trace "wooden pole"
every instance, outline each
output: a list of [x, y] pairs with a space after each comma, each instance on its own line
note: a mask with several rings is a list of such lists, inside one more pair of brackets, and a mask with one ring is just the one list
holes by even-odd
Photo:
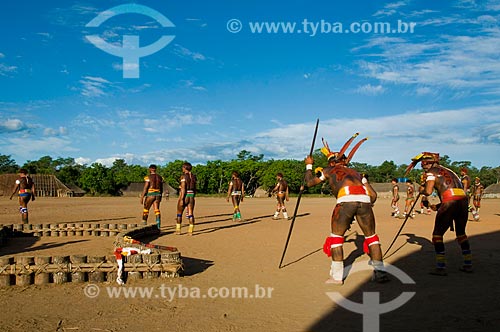
[[[142, 272], [136, 271], [137, 270], [133, 267], [132, 267], [127, 269], [127, 280], [135, 280], [142, 279]], [[142, 263], [142, 255], [138, 254], [134, 254], [136, 255], [131, 255], [126, 257], [127, 263], [130, 263], [132, 266], [136, 264]]]
[[36, 266], [37, 267], [37, 271], [35, 273], [34, 281], [35, 285], [39, 285], [48, 284], [50, 283], [50, 274], [46, 272], [45, 271], [46, 267], [50, 264], [51, 258], [50, 256], [38, 256], [34, 258], [35, 267]]
[[[95, 267], [94, 271], [90, 272], [89, 271], [88, 278], [89, 282], [95, 283], [102, 282], [105, 280], [104, 276], [104, 272], [98, 271]], [[89, 263], [101, 263], [101, 264], [105, 262], [106, 258], [105, 256], [91, 256], [87, 258], [87, 262]], [[100, 264], [96, 264], [96, 267], [100, 266], [98, 265]]]
[[73, 267], [76, 267], [76, 270], [71, 272], [71, 281], [74, 283], [80, 283], [85, 282], [86, 276], [85, 272], [81, 271], [80, 264], [86, 263], [87, 257], [88, 256], [82, 255], [71, 255], [70, 257], [70, 261]]
[[106, 280], [109, 282], [115, 282], [117, 278], [117, 269], [118, 269], [117, 265], [116, 256], [112, 255], [108, 255], [110, 256], [106, 256], [106, 262], [113, 265], [114, 266], [116, 266], [116, 269], [114, 269], [111, 271], [107, 272], [106, 276]]
[[33, 274], [30, 267], [32, 265], [34, 265], [34, 257], [32, 256], [18, 256], [20, 257], [16, 257], [16, 266], [19, 266], [20, 270], [20, 272], [16, 274], [16, 285], [22, 286], [26, 286], [32, 284], [33, 282]]
[[8, 272], [10, 272], [10, 266], [14, 261], [13, 257], [10, 257], [0, 256], [0, 287], [10, 286], [11, 285], [11, 281], [12, 275]]
[[[285, 245], [279, 265], [279, 268], [281, 268], [286, 252], [288, 245], [292, 232], [298, 209], [304, 189], [305, 185], [305, 175], [304, 177], [303, 184], [301, 185], [294, 212], [291, 222], [288, 234]], [[319, 123], [319, 119], [317, 119], [317, 120], [313, 137], [309, 155], [312, 156], [316, 139]]]
[[53, 273], [53, 280], [55, 284], [62, 284], [68, 282], [68, 269], [69, 257], [67, 256], [54, 256], [52, 259], [52, 263], [57, 265], [58, 267], [58, 271]]
[[[161, 262], [160, 258], [160, 254], [152, 253], [154, 254], [146, 254], [142, 255], [142, 259], [143, 263], [145, 263], [151, 268], [155, 266]], [[143, 278], [146, 279], [151, 279], [158, 278], [159, 274], [159, 272], [149, 271], [147, 271], [143, 273]]]

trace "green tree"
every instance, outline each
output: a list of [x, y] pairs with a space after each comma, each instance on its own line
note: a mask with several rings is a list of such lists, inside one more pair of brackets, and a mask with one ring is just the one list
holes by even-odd
[[449, 156], [448, 155], [444, 155], [440, 157], [440, 165], [445, 166], [443, 167], [451, 168], [451, 164], [452, 162]]
[[66, 166], [72, 166], [75, 165], [74, 158], [62, 158], [60, 157], [54, 160], [51, 156], [43, 156], [38, 160], [34, 161], [28, 160], [22, 167], [27, 169], [29, 173], [34, 174], [47, 174], [56, 175], [57, 171]]
[[175, 160], [175, 161], [167, 163], [165, 166], [161, 168], [161, 173], [159, 173], [169, 185], [178, 190], [180, 185], [180, 178], [182, 174], [182, 164], [186, 161], [180, 160]]
[[229, 179], [232, 171], [228, 165], [228, 162], [224, 162], [220, 160], [210, 161], [205, 165], [198, 165], [193, 168], [193, 173], [195, 173], [197, 177], [198, 182], [197, 186], [200, 193], [209, 194], [220, 194], [226, 192]]
[[263, 154], [256, 156], [245, 150], [242, 150], [237, 156], [237, 160], [233, 160], [228, 163], [228, 174], [226, 174], [227, 180], [225, 181], [229, 181], [230, 173], [235, 170], [239, 172], [241, 178], [244, 183], [245, 187], [245, 192], [252, 195], [259, 186], [260, 185], [258, 173], [261, 166], [262, 166]]
[[115, 186], [115, 190], [118, 192], [125, 188], [132, 182], [141, 182], [147, 174], [148, 169], [145, 167], [135, 165], [133, 166], [127, 165], [124, 159], [116, 159], [110, 169], [111, 175], [113, 179]]
[[65, 166], [58, 170], [56, 174], [56, 175], [58, 179], [62, 182], [67, 185], [78, 185], [80, 178], [82, 174], [85, 169], [85, 166], [76, 164], [75, 165]]
[[250, 154], [252, 153], [246, 150], [241, 150], [237, 155], [237, 160], [243, 161], [246, 160], [250, 160], [258, 162], [263, 160], [264, 156], [265, 155], [261, 154], [257, 156]]
[[113, 180], [112, 172], [108, 168], [103, 165], [99, 163], [94, 163], [89, 167], [84, 170], [81, 175], [79, 184], [82, 189], [88, 192], [91, 196], [96, 196], [104, 194], [111, 195], [116, 195], [117, 193], [115, 184]]
[[[481, 183], [486, 187], [492, 184], [495, 184], [499, 182], [500, 167], [495, 168], [489, 167], [482, 167], [476, 176], [480, 178]], [[474, 181], [474, 178], [472, 178], [472, 181]]]
[[265, 189], [269, 192], [273, 189], [276, 184], [276, 173], [282, 173], [289, 186], [289, 193], [298, 193], [303, 182], [305, 169], [305, 165], [302, 161], [292, 160], [270, 160], [259, 170], [258, 175], [260, 179], [260, 182]]
[[55, 174], [56, 170], [53, 161], [52, 157], [48, 156], [44, 156], [39, 159], [40, 160], [34, 161], [28, 160], [22, 167], [27, 169], [29, 173], [34, 174]]
[[[396, 173], [398, 168], [394, 162], [393, 161], [389, 161], [385, 160], [379, 167], [378, 165], [376, 177], [377, 181], [384, 182], [389, 182], [393, 178]], [[375, 183], [376, 181], [371, 180]]]
[[15, 160], [11, 159], [11, 155], [1, 155], [0, 153], [0, 174], [4, 174], [17, 173], [19, 168], [20, 167], [16, 164]]

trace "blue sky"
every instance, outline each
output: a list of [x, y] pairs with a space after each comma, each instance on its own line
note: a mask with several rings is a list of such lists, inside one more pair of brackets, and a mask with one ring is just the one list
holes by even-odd
[[[419, 152], [430, 151], [448, 155], [454, 161], [470, 160], [475, 167], [500, 166], [500, 2], [487, 0], [415, 1], [259, 1], [38, 1], [4, 2], [0, 18], [0, 154], [9, 155], [19, 164], [48, 155], [54, 158], [73, 157], [77, 162], [88, 164], [95, 162], [111, 165], [114, 159], [120, 158], [131, 164], [167, 163], [176, 159], [188, 160], [195, 164], [219, 159], [231, 160], [243, 149], [270, 159], [302, 159], [308, 153], [316, 119], [321, 119], [316, 148], [321, 148], [321, 136], [336, 150], [356, 131], [371, 138], [357, 152], [354, 161], [377, 165], [385, 160], [406, 163]], [[137, 78], [125, 78], [123, 60], [100, 49], [88, 40], [88, 35], [97, 35], [110, 45], [121, 48], [124, 35], [138, 36], [140, 48], [154, 43], [164, 35], [176, 36], [167, 46], [138, 60]], [[174, 26], [164, 26], [144, 11], [113, 16], [113, 7], [131, 4], [153, 10], [169, 20]], [[393, 30], [399, 22], [414, 25], [413, 33], [374, 33], [374, 25], [388, 22]], [[292, 30], [256, 31], [256, 23], [287, 24]], [[102, 12], [111, 16], [98, 26], [86, 26]], [[343, 33], [327, 31], [341, 24]]]

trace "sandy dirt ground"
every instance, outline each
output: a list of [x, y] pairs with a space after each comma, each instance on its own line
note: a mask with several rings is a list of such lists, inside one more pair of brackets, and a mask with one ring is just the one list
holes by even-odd
[[[473, 251], [474, 273], [466, 274], [458, 270], [461, 264], [461, 254], [452, 231], [445, 234], [449, 273], [445, 278], [428, 274], [434, 264], [434, 254], [430, 238], [435, 214], [421, 215], [409, 220], [385, 260], [392, 274], [390, 283], [378, 284], [370, 282], [371, 270], [361, 249], [363, 238], [357, 224], [353, 224], [346, 239], [345, 255], [348, 274], [344, 286], [325, 284], [330, 266], [330, 260], [321, 250], [325, 237], [329, 235], [329, 223], [334, 198], [304, 198], [301, 202], [282, 268], [278, 268], [291, 222], [271, 219], [276, 204], [274, 198], [246, 198], [241, 206], [244, 223], [232, 222], [232, 206], [222, 198], [198, 198], [195, 212], [197, 223], [193, 237], [173, 235], [176, 199], [162, 201], [162, 235], [149, 239], [152, 243], [178, 247], [186, 269], [180, 278], [132, 281], [121, 287], [114, 283], [13, 286], [0, 289], [0, 331], [325, 331], [498, 331], [500, 324], [500, 289], [499, 284], [500, 258], [500, 199], [484, 199], [480, 222], [468, 222], [468, 233]], [[29, 205], [31, 223], [79, 222], [140, 223], [141, 208], [138, 198], [39, 198]], [[0, 249], [0, 255], [34, 255], [111, 254], [113, 238], [80, 237], [48, 238], [13, 238]], [[390, 200], [380, 198], [374, 206], [378, 232], [385, 252], [404, 221], [390, 217]], [[19, 223], [20, 219], [16, 202], [0, 196], [0, 224]], [[292, 198], [288, 204], [289, 215], [293, 214], [297, 199]]]

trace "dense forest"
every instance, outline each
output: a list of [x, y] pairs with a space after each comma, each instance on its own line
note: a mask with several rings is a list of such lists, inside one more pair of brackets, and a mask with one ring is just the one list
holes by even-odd
[[[78, 186], [92, 196], [109, 195], [120, 195], [122, 190], [133, 182], [142, 182], [148, 171], [147, 166], [129, 165], [122, 159], [115, 160], [111, 168], [96, 162], [90, 165], [82, 165], [75, 163], [74, 158], [60, 158], [54, 159], [47, 155], [35, 161], [29, 160], [22, 165], [18, 165], [10, 156], [0, 154], [0, 174], [17, 173], [20, 167], [27, 169], [30, 174], [49, 174], [54, 175], [65, 184]], [[217, 160], [193, 166], [193, 173], [198, 177], [198, 193], [210, 195], [226, 193], [232, 170], [238, 171], [245, 184], [247, 193], [251, 194], [259, 187], [268, 190], [276, 184], [276, 173], [281, 172], [289, 184], [291, 193], [298, 193], [303, 180], [305, 167], [302, 160], [265, 160], [263, 155], [253, 155], [244, 149], [233, 160], [227, 161]], [[377, 166], [353, 162], [349, 166], [360, 172], [368, 175], [371, 182], [389, 182], [394, 177], [399, 178], [403, 177], [407, 164], [396, 165], [393, 161], [385, 161]], [[440, 164], [454, 170], [458, 175], [461, 167], [467, 167], [471, 178], [479, 177], [484, 186], [500, 182], [500, 166], [494, 167], [483, 167], [479, 169], [473, 167], [469, 161], [452, 161], [445, 155], [440, 160]], [[176, 160], [163, 165], [158, 165], [158, 173], [163, 176], [166, 182], [174, 188], [178, 188], [183, 160]], [[315, 166], [326, 166], [326, 158], [318, 149], [313, 155], [315, 162]], [[307, 189], [306, 193], [317, 194], [329, 194], [329, 188], [324, 185]], [[418, 167], [412, 170], [408, 177], [418, 184], [422, 170]]]

